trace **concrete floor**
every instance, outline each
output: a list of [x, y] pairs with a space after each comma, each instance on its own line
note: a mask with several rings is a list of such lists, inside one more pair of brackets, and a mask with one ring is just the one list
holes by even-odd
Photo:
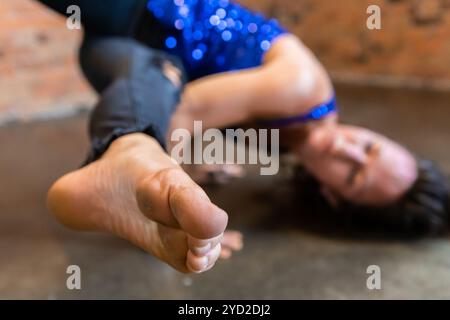
[[[274, 189], [289, 183], [283, 178], [252, 175], [223, 187], [210, 187], [206, 189], [214, 200], [229, 212], [231, 226], [244, 232], [246, 239], [244, 250], [229, 261], [219, 263], [212, 271], [200, 276], [188, 276], [180, 274], [124, 241], [109, 235], [72, 232], [57, 224], [45, 209], [45, 192], [57, 177], [79, 165], [87, 149], [85, 114], [71, 119], [0, 127], [0, 212], [0, 298], [76, 299], [81, 298], [208, 299], [350, 299], [363, 298], [371, 299], [450, 298], [450, 237], [414, 241], [363, 232], [345, 232], [327, 222], [315, 222], [315, 227], [311, 227], [310, 222], [297, 219], [298, 212], [276, 204], [287, 199], [279, 192], [272, 196]], [[338, 88], [344, 121], [364, 125], [390, 135], [420, 153], [438, 161], [450, 173], [450, 125], [449, 94], [437, 94], [355, 88]], [[66, 287], [66, 267], [73, 264], [80, 265], [82, 272], [82, 290], [69, 291]], [[381, 266], [382, 290], [369, 291], [366, 286], [366, 268], [373, 264]]]

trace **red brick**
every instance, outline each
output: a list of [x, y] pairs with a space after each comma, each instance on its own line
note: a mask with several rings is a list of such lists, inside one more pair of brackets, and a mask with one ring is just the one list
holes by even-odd
[[[405, 77], [409, 76], [432, 80], [450, 80], [450, 4], [450, 0], [407, 0], [397, 1], [375, 0], [240, 0], [244, 4], [278, 18], [306, 43], [333, 74], [382, 75]], [[0, 119], [7, 113], [13, 113], [25, 117], [36, 112], [53, 108], [70, 107], [81, 103], [92, 104], [94, 96], [78, 70], [77, 59], [77, 52], [82, 32], [66, 30], [64, 19], [36, 2], [28, 0], [0, 0]], [[382, 30], [367, 30], [366, 25], [366, 8], [372, 4], [380, 5], [382, 12]]]

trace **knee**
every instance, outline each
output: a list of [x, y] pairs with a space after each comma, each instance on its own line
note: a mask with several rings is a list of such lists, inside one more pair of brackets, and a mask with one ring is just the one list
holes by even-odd
[[110, 83], [110, 79], [104, 71], [99, 68], [99, 64], [95, 63], [102, 60], [96, 51], [96, 41], [85, 37], [79, 50], [78, 55], [79, 62], [80, 68], [89, 84], [99, 93], [106, 89], [106, 88]]
[[145, 47], [134, 40], [126, 38], [114, 37], [97, 37], [87, 36], [84, 40], [79, 51], [79, 61], [82, 70], [87, 79], [97, 92], [101, 92], [113, 82], [119, 78], [125, 77], [131, 73], [133, 69], [136, 70], [136, 66], [149, 58]]

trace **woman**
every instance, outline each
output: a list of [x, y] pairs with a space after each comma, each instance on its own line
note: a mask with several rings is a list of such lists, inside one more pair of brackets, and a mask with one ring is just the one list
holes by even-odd
[[[202, 120], [204, 128], [223, 127], [251, 121], [270, 127], [280, 127], [282, 134], [281, 139], [301, 160], [310, 173], [320, 181], [323, 192], [331, 204], [341, 200], [374, 208], [410, 205], [415, 209], [406, 212], [408, 219], [416, 221], [418, 215], [432, 231], [443, 228], [447, 217], [446, 197], [448, 193], [442, 177], [434, 167], [423, 168], [406, 149], [381, 136], [360, 128], [338, 125], [332, 85], [325, 71], [312, 54], [296, 37], [288, 33], [276, 23], [226, 0], [114, 1], [57, 1], [42, 1], [62, 13], [72, 4], [80, 5], [85, 34], [80, 56], [84, 72], [101, 97], [91, 119], [92, 150], [86, 166], [60, 179], [49, 192], [49, 206], [64, 223], [74, 228], [104, 230], [125, 238], [181, 271], [201, 272], [210, 269], [220, 255], [226, 257], [241, 246], [240, 236], [235, 233], [223, 234], [226, 224], [226, 214], [212, 204], [203, 192], [162, 151], [158, 145], [166, 146], [165, 137], [175, 128], [191, 128], [194, 120]], [[183, 68], [179, 60], [183, 62], [188, 79], [180, 77]], [[161, 54], [149, 48], [161, 49], [172, 55]], [[185, 86], [178, 104], [178, 96], [185, 81], [189, 81]]]
[[[294, 36], [288, 33], [273, 20], [268, 20], [257, 14], [251, 12], [228, 0], [212, 0], [208, 1], [188, 0], [163, 1], [155, 0], [147, 2], [151, 15], [142, 20], [140, 30], [157, 24], [164, 41], [162, 48], [182, 59], [192, 81], [185, 88], [182, 102], [172, 118], [172, 128], [191, 128], [194, 120], [202, 119], [204, 128], [231, 126], [239, 123], [264, 119], [260, 124], [281, 129], [281, 141], [295, 154], [306, 169], [320, 182], [322, 194], [334, 207], [378, 216], [381, 221], [409, 231], [434, 233], [445, 229], [448, 218], [448, 187], [445, 178], [430, 161], [418, 160], [406, 149], [383, 136], [362, 128], [338, 124], [334, 92], [329, 78], [324, 69], [309, 50]], [[161, 45], [161, 39], [146, 36], [152, 46]], [[238, 72], [221, 72], [242, 70]]]

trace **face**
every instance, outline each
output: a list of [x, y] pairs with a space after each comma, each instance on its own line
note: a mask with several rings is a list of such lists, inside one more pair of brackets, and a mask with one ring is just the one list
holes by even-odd
[[411, 187], [417, 177], [417, 167], [413, 155], [400, 145], [385, 137], [363, 128], [333, 124], [327, 124], [313, 129], [306, 140], [301, 152], [303, 163], [308, 171], [316, 177], [322, 184], [324, 193], [331, 200], [341, 197], [353, 203], [372, 206], [382, 206], [396, 201]]

